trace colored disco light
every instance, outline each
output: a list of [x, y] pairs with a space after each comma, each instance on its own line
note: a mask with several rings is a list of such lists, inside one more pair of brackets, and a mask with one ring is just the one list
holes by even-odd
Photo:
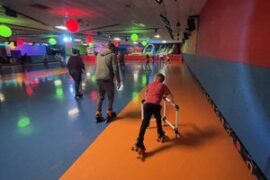
[[58, 43], [57, 42], [55, 38], [50, 38], [48, 41], [48, 42], [50, 45], [54, 45]]
[[63, 93], [64, 95], [63, 90], [63, 89], [58, 87], [56, 90], [56, 97], [61, 98], [63, 98]]
[[23, 46], [24, 45], [24, 41], [22, 40], [17, 40], [17, 46]]
[[138, 40], [139, 36], [137, 34], [133, 33], [130, 38], [132, 42], [133, 41], [134, 42]]
[[0, 36], [7, 38], [11, 36], [12, 35], [12, 31], [8, 26], [4, 25], [0, 25]]
[[132, 92], [132, 98], [134, 102], [138, 102], [139, 98], [138, 93], [136, 92]]
[[27, 117], [21, 117], [17, 123], [17, 126], [20, 128], [24, 128], [30, 125], [31, 123], [30, 119]]
[[147, 83], [147, 78], [145, 74], [142, 78], [142, 84], [144, 87]]
[[94, 83], [96, 83], [96, 76], [94, 74], [91, 78], [91, 82]]
[[33, 94], [33, 90], [31, 86], [26, 86], [26, 92], [28, 96], [32, 96]]
[[68, 48], [72, 48], [72, 46], [69, 42], [68, 44], [66, 44], [67, 49]]
[[93, 41], [93, 37], [88, 35], [86, 38], [86, 42], [88, 43], [92, 43]]
[[69, 19], [65, 22], [67, 23], [65, 24], [69, 32], [70, 31], [72, 33], [74, 33], [78, 31], [79, 31], [80, 27], [77, 21], [73, 19]]
[[149, 43], [145, 40], [144, 40], [140, 43], [144, 46], [145, 46]]
[[92, 92], [91, 93], [91, 100], [96, 101], [97, 99], [97, 93], [98, 92], [94, 91]]

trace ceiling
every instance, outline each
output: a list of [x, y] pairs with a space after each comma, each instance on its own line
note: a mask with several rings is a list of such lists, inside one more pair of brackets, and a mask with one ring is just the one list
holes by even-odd
[[[183, 33], [187, 26], [187, 18], [190, 16], [199, 15], [202, 8], [207, 0], [165, 0], [160, 4], [153, 0], [72, 0], [25, 0], [21, 1], [15, 0], [2, 0], [0, 10], [0, 24], [4, 24], [8, 25], [13, 29], [14, 35], [9, 39], [14, 40], [18, 38], [28, 41], [47, 41], [48, 37], [54, 36], [58, 36], [66, 32], [66, 31], [56, 29], [55, 26], [64, 25], [67, 18], [72, 18], [78, 21], [80, 25], [80, 31], [71, 35], [78, 38], [84, 39], [85, 35], [92, 35], [96, 41], [104, 41], [114, 37], [121, 37], [121, 39], [129, 41], [129, 37], [131, 33], [137, 33], [141, 39], [151, 39], [157, 33], [161, 35], [160, 39], [170, 41], [181, 41]], [[17, 17], [13, 17], [5, 15], [6, 7], [18, 13]]]

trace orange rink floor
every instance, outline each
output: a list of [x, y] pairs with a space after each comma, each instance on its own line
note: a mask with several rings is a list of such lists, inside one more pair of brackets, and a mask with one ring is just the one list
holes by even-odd
[[[138, 179], [142, 180], [163, 179], [174, 180], [178, 179], [189, 180], [197, 179], [216, 180], [245, 180], [254, 179], [245, 164], [240, 155], [235, 148], [230, 137], [226, 133], [217, 117], [201, 91], [198, 84], [184, 65], [180, 64], [170, 64], [162, 71], [166, 76], [166, 83], [174, 94], [176, 103], [180, 105], [180, 119], [179, 128], [182, 138], [176, 138], [172, 129], [167, 126], [163, 127], [170, 139], [168, 142], [160, 143], [156, 141], [157, 135], [154, 121], [152, 121], [149, 128], [147, 129], [144, 142], [146, 147], [146, 158], [144, 162], [136, 158], [137, 154], [130, 150], [136, 140], [141, 122], [140, 115], [140, 101], [144, 96], [144, 90], [140, 92], [139, 97], [134, 99], [121, 111], [117, 120], [111, 123], [73, 164], [60, 179], [65, 180], [76, 180], [80, 179], [99, 180], [120, 180], [125, 179], [129, 180]], [[173, 109], [168, 111], [168, 119], [171, 120], [175, 117]]]

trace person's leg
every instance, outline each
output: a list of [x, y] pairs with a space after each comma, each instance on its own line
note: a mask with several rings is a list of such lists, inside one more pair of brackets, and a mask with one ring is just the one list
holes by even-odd
[[76, 85], [76, 95], [81, 96], [82, 96], [81, 91], [80, 93], [80, 89], [82, 78], [81, 72], [77, 72], [77, 77], [75, 87]]
[[114, 98], [115, 90], [114, 83], [112, 82], [105, 82], [104, 85], [104, 87], [108, 97], [108, 111], [113, 111], [113, 106]]
[[80, 96], [81, 95], [80, 91], [81, 77], [81, 73], [76, 71], [72, 71], [71, 73], [73, 80], [74, 78], [75, 84], [75, 90], [76, 96]]
[[101, 112], [102, 110], [102, 106], [105, 94], [105, 91], [103, 85], [103, 81], [101, 81], [97, 80], [97, 86], [98, 96], [97, 107], [97, 111]]
[[143, 118], [139, 133], [136, 144], [136, 146], [142, 146], [143, 144], [144, 137], [145, 133], [146, 130], [149, 125], [152, 114], [152, 109], [150, 108], [152, 108], [151, 104], [149, 104], [145, 103], [143, 108], [144, 110], [144, 118]]
[[77, 81], [78, 77], [77, 76], [77, 72], [75, 71], [71, 71], [69, 72], [71, 76], [74, 81], [75, 94], [77, 95]]
[[157, 127], [157, 131], [158, 135], [159, 138], [164, 136], [165, 133], [164, 132], [162, 126], [161, 118], [162, 119], [160, 112], [161, 108], [161, 107], [160, 105], [155, 105], [155, 107], [153, 109], [153, 113], [156, 120]]

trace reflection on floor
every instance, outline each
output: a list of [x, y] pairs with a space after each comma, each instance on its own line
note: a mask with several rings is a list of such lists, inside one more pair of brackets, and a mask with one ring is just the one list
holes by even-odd
[[[150, 127], [146, 133], [145, 142], [147, 152], [145, 162], [138, 160], [135, 153], [131, 151], [131, 147], [135, 142], [141, 122], [140, 117], [140, 105], [139, 100], [143, 98], [144, 91], [140, 92], [138, 98], [132, 101], [121, 111], [119, 119], [106, 128], [69, 169], [61, 178], [62, 180], [69, 179], [109, 179], [148, 180], [153, 179], [157, 180], [170, 179], [198, 180], [196, 179], [215, 180], [248, 180], [254, 179], [232, 143], [230, 137], [227, 135], [215, 114], [205, 98], [198, 85], [191, 75], [187, 68], [178, 64], [166, 66], [163, 70], [167, 78], [166, 82], [175, 95], [176, 102], [180, 105], [180, 128], [181, 138], [176, 139], [172, 130], [167, 125], [165, 128], [167, 134], [170, 138], [169, 142], [162, 144], [156, 141], [156, 133], [155, 122], [151, 123]], [[173, 117], [173, 110], [170, 109], [168, 118], [170, 121]]]
[[[67, 169], [95, 139], [107, 126], [106, 124], [96, 124], [94, 118], [97, 95], [95, 84], [94, 68], [93, 64], [89, 64], [85, 74], [82, 87], [85, 95], [81, 101], [74, 101], [74, 91], [73, 82], [67, 73], [66, 68], [51, 69], [6, 75], [1, 76], [0, 89], [0, 144], [1, 150], [0, 157], [0, 161], [2, 165], [0, 169], [0, 179], [58, 179]], [[154, 73], [160, 69], [160, 65], [154, 64], [151, 71], [146, 72], [143, 68], [143, 64], [133, 63], [121, 68], [121, 73], [124, 86], [117, 94], [115, 108], [118, 113], [132, 98], [136, 101], [139, 92], [152, 80]], [[105, 102], [104, 111], [106, 107]]]

